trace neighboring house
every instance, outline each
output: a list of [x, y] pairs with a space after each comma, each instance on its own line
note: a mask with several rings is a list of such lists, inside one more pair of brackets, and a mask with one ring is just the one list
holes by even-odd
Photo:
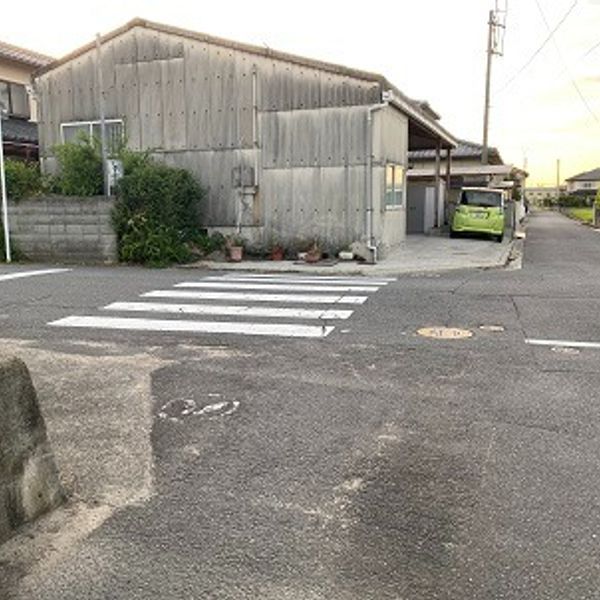
[[527, 199], [530, 203], [535, 204], [542, 203], [545, 201], [557, 201], [562, 194], [566, 191], [566, 187], [562, 186], [560, 188], [549, 186], [538, 186], [536, 187], [527, 187], [525, 191]]
[[600, 187], [600, 168], [595, 169], [590, 171], [584, 172], [570, 178], [566, 179], [567, 189], [567, 193], [570, 194], [594, 197]]
[[299, 245], [316, 239], [333, 250], [359, 240], [381, 252], [403, 241], [406, 230], [406, 174], [408, 150], [454, 147], [456, 141], [440, 125], [427, 103], [412, 101], [379, 75], [137, 19], [101, 38], [100, 68], [104, 89], [98, 87], [98, 52], [93, 42], [38, 72], [34, 83], [41, 102], [40, 141], [43, 168], [48, 172], [56, 169], [51, 147], [82, 132], [94, 134], [99, 132], [99, 98], [102, 93], [111, 140], [123, 138], [132, 150], [147, 150], [168, 164], [189, 169], [207, 187], [208, 193], [203, 219], [207, 227], [241, 231], [242, 236], [262, 244], [277, 242]]
[[0, 41], [0, 101], [7, 113], [8, 118], [2, 122], [3, 134], [3, 145], [6, 156], [18, 157], [30, 159], [38, 158], [38, 138], [36, 121], [36, 103], [31, 93], [31, 75], [36, 69], [48, 65], [53, 59], [47, 56]]
[[[439, 194], [445, 196], [445, 203], [438, 205], [437, 215], [434, 201], [436, 185], [436, 152], [431, 150], [409, 151], [408, 192], [407, 201], [408, 219], [407, 233], [427, 233], [432, 229], [450, 221], [456, 201], [462, 187], [469, 186], [505, 188], [518, 188], [522, 193], [527, 175], [525, 171], [514, 166], [505, 164], [497, 148], [492, 147], [488, 148], [488, 164], [482, 164], [483, 147], [481, 144], [459, 139], [457, 147], [452, 150], [449, 158], [447, 151], [442, 152], [440, 159], [439, 174], [437, 185], [440, 189]], [[525, 214], [522, 202], [518, 209], [518, 218]], [[449, 168], [450, 180], [446, 177]]]

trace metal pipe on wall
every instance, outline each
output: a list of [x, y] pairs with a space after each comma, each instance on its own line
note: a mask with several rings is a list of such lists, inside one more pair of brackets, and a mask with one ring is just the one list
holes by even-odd
[[367, 171], [366, 175], [367, 189], [366, 226], [367, 248], [371, 251], [372, 255], [373, 263], [377, 262], [377, 247], [375, 243], [374, 233], [373, 212], [374, 210], [373, 203], [373, 117], [374, 113], [390, 105], [388, 100], [384, 102], [368, 107], [367, 112]]

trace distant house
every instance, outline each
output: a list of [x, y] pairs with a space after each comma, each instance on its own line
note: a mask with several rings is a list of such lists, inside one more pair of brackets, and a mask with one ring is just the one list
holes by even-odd
[[570, 178], [566, 179], [567, 189], [567, 193], [577, 195], [587, 196], [591, 197], [595, 195], [600, 187], [600, 168], [596, 168], [596, 169], [578, 174]]
[[[418, 150], [409, 152], [408, 188], [407, 209], [407, 233], [425, 233], [437, 226], [449, 222], [453, 212], [453, 208], [461, 188], [465, 186], [512, 188], [523, 189], [527, 175], [525, 171], [510, 164], [505, 164], [497, 148], [492, 147], [488, 149], [488, 164], [482, 164], [483, 146], [477, 143], [459, 139], [456, 148], [452, 150], [449, 158], [447, 151], [442, 152], [440, 159], [440, 175], [437, 184], [446, 188], [447, 203], [440, 207], [437, 216], [434, 209], [434, 201], [436, 182], [436, 153], [430, 150]], [[449, 169], [450, 180], [446, 175]], [[521, 206], [521, 215], [525, 209]]]
[[554, 186], [535, 186], [535, 187], [526, 187], [526, 196], [529, 202], [535, 204], [550, 200], [557, 201], [562, 194], [566, 191], [566, 187], [562, 186], [558, 188]]
[[[211, 229], [241, 232], [242, 236], [259, 244], [278, 243], [300, 245], [314, 239], [333, 249], [358, 241], [380, 254], [403, 240], [406, 232], [406, 174], [409, 150], [431, 149], [436, 152], [455, 147], [455, 140], [440, 124], [436, 115], [426, 103], [411, 100], [380, 75], [137, 19], [102, 37], [100, 55], [93, 42], [38, 72], [34, 83], [41, 102], [40, 143], [43, 168], [48, 172], [56, 168], [52, 147], [81, 133], [91, 135], [99, 132], [99, 97], [104, 101], [109, 134], [114, 139], [121, 137], [131, 149], [150, 151], [155, 158], [193, 172], [209, 191], [202, 222]], [[99, 88], [97, 72], [102, 74], [103, 89]]]
[[0, 41], [0, 101], [9, 118], [2, 122], [3, 134], [3, 145], [6, 156], [26, 158], [37, 158], [38, 152], [38, 137], [36, 121], [36, 103], [31, 93], [31, 75], [36, 69], [48, 65], [53, 59], [47, 56]]

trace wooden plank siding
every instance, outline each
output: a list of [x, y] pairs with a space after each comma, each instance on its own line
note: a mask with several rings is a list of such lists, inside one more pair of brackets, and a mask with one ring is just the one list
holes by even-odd
[[[252, 183], [255, 163], [259, 164], [259, 190], [254, 211], [255, 224], [264, 226], [265, 236], [291, 240], [328, 239], [332, 244], [343, 245], [360, 238], [364, 231], [367, 137], [367, 105], [381, 102], [381, 82], [266, 55], [137, 26], [109, 39], [102, 47], [102, 67], [107, 118], [119, 118], [124, 120], [127, 146], [135, 150], [151, 150], [153, 155], [171, 165], [190, 170], [209, 191], [202, 219], [207, 226], [235, 226], [240, 198], [240, 169], [244, 169], [244, 184]], [[41, 108], [40, 135], [42, 155], [51, 157], [53, 144], [59, 143], [61, 122], [98, 119], [96, 52], [92, 49], [37, 77]], [[408, 136], [400, 125], [391, 132], [381, 132], [381, 151], [397, 157], [406, 152], [406, 139], [398, 145], [395, 135]], [[253, 148], [253, 73], [256, 72], [259, 150]]]

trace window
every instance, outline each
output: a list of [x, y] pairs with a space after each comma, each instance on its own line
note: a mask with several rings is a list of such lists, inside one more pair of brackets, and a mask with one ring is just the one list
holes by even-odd
[[501, 192], [490, 190], [491, 191], [479, 190], [463, 190], [461, 197], [460, 204], [463, 205], [489, 208], [502, 207], [502, 199], [503, 197]]
[[[100, 139], [101, 135], [101, 128], [99, 119], [92, 121], [85, 121], [65, 123], [61, 123], [61, 137], [63, 143], [72, 142], [83, 136], [89, 139], [94, 138]], [[117, 152], [121, 146], [124, 138], [123, 119], [106, 119], [105, 123], [108, 154], [112, 154]]]
[[30, 109], [29, 100], [25, 85], [4, 81], [0, 81], [0, 102], [8, 112], [9, 115], [19, 117], [30, 118]]
[[385, 172], [385, 207], [399, 207], [403, 205], [404, 175], [404, 169], [401, 165], [387, 164]]

